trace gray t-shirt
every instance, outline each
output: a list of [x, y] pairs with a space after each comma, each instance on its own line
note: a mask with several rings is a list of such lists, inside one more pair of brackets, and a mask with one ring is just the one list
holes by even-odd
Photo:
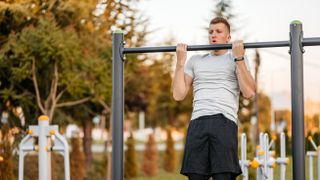
[[[193, 79], [193, 109], [192, 116], [191, 120], [195, 119], [201, 116], [207, 115], [211, 115], [221, 113], [226, 117], [231, 120], [237, 123], [237, 114], [239, 103], [239, 97], [240, 91], [236, 74], [236, 63], [234, 62], [234, 58], [230, 52], [223, 55], [217, 56], [209, 54], [203, 55], [195, 55], [190, 58], [186, 63], [184, 72]], [[247, 58], [245, 58], [245, 62], [248, 70], [249, 70], [249, 66]]]

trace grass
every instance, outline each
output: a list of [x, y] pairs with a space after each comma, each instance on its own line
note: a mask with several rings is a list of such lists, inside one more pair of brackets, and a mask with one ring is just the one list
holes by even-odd
[[[143, 152], [137, 152], [136, 156], [139, 168], [138, 176], [130, 180], [187, 180], [187, 178], [179, 173], [181, 165], [182, 156], [183, 151], [176, 151], [176, 164], [177, 164], [175, 172], [173, 173], [166, 172], [163, 168], [163, 157], [164, 153], [159, 151], [158, 158], [158, 165], [159, 171], [158, 175], [153, 177], [145, 176], [142, 171], [141, 168], [143, 160]], [[38, 175], [37, 168], [38, 168], [37, 155], [30, 156], [30, 155], [26, 157], [25, 168], [25, 174], [24, 179], [37, 179]], [[105, 179], [101, 173], [105, 172], [105, 167], [101, 164], [102, 154], [100, 153], [94, 153], [94, 160], [93, 167], [92, 171], [89, 176], [89, 179], [101, 180]], [[56, 159], [56, 168], [54, 171], [57, 176], [57, 180], [64, 179], [63, 174], [63, 158], [62, 156]], [[286, 180], [292, 180], [292, 158], [290, 157], [289, 163], [286, 167]], [[313, 160], [313, 171], [314, 169], [313, 179], [317, 179], [317, 160], [315, 157]], [[277, 166], [274, 171], [274, 180], [280, 180], [280, 166]], [[305, 171], [306, 179], [309, 179], [309, 162], [306, 156], [306, 169]], [[256, 180], [256, 174], [254, 169], [250, 169], [250, 175], [251, 175], [249, 179]], [[15, 159], [15, 175], [17, 175], [17, 159]], [[236, 180], [241, 180], [243, 176], [239, 176]]]
[[[181, 160], [183, 151], [177, 151], [177, 168], [175, 173], [169, 173], [165, 171], [162, 167], [162, 158], [163, 153], [159, 153], [159, 171], [158, 175], [154, 177], [150, 177], [143, 175], [142, 171], [139, 171], [139, 173], [138, 177], [132, 179], [135, 180], [187, 180], [187, 177], [184, 176], [179, 173], [181, 164]], [[286, 180], [291, 180], [292, 178], [292, 159], [293, 158], [289, 157], [289, 163], [286, 167]], [[280, 167], [278, 164], [274, 170], [274, 178], [275, 180], [279, 180], [280, 178]], [[317, 179], [317, 160], [315, 157], [313, 160], [313, 168], [314, 172], [313, 175], [313, 179]], [[309, 162], [307, 156], [306, 159], [306, 167], [305, 171], [306, 179], [309, 179]], [[250, 172], [251, 175], [249, 179], [256, 179], [256, 172], [251, 167]], [[140, 153], [137, 153], [138, 162], [142, 162], [143, 157], [143, 153], [138, 152]], [[241, 180], [243, 176], [238, 176], [237, 180]]]
[[[166, 172], [163, 168], [163, 158], [164, 152], [159, 152], [158, 157], [158, 163], [159, 171], [157, 176], [152, 177], [146, 176], [143, 174], [142, 170], [139, 171], [138, 177], [132, 179], [135, 180], [187, 180], [187, 178], [179, 173], [182, 160], [183, 151], [176, 151], [176, 171], [173, 173]], [[143, 162], [143, 152], [138, 152], [137, 155], [137, 161], [139, 162]], [[141, 168], [142, 164], [139, 164], [139, 167], [141, 170], [140, 166]]]

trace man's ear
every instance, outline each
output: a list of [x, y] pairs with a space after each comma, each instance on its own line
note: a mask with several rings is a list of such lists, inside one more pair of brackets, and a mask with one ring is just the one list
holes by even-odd
[[229, 43], [231, 39], [231, 35], [229, 33], [228, 37], [228, 41]]

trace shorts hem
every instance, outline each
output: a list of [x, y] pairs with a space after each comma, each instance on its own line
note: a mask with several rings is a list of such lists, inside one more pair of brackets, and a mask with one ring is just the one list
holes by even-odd
[[196, 170], [191, 170], [187, 171], [180, 171], [180, 174], [187, 176], [187, 175], [192, 173], [202, 175], [208, 176], [212, 174], [208, 173], [207, 173]]
[[193, 173], [201, 175], [210, 176], [214, 175], [212, 174], [223, 173], [232, 173], [236, 176], [240, 176], [238, 175], [242, 174], [242, 171], [239, 171], [227, 169], [220, 169], [212, 171], [209, 173], [197, 170], [186, 170], [188, 171], [184, 170], [182, 171], [181, 169], [180, 174], [187, 176], [187, 174]]

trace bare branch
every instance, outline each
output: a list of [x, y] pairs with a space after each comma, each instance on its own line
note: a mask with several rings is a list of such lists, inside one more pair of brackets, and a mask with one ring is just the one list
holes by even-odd
[[58, 102], [61, 97], [67, 89], [66, 87], [65, 89], [64, 89], [58, 94], [56, 98], [56, 102]]
[[76, 104], [81, 104], [90, 100], [91, 100], [92, 97], [87, 97], [79, 100], [67, 102], [60, 103], [56, 105], [57, 108], [62, 107], [69, 106], [78, 105]]
[[48, 96], [45, 101], [44, 106], [45, 109], [49, 109], [49, 105], [50, 101], [52, 98], [51, 98], [53, 93], [54, 83], [54, 75], [51, 80], [50, 92]]
[[50, 93], [47, 98], [45, 102], [45, 107], [46, 109], [49, 107], [50, 99], [52, 103], [54, 103], [56, 96], [57, 87], [58, 81], [58, 67], [56, 61], [54, 64], [54, 71], [51, 82]]
[[36, 74], [35, 59], [33, 59], [32, 62], [32, 78], [36, 94], [36, 100], [38, 105], [40, 109], [43, 114], [46, 114], [45, 110], [42, 104], [41, 103], [41, 99], [40, 95], [37, 81]]
[[109, 114], [110, 111], [110, 108], [103, 100], [99, 99], [99, 102]]
[[55, 107], [55, 103], [53, 106], [53, 103], [50, 109], [49, 116], [50, 124], [53, 118]]
[[58, 67], [57, 62], [55, 62], [54, 67], [54, 72], [53, 83], [54, 81], [53, 86], [53, 93], [51, 95], [52, 102], [54, 102], [56, 99], [57, 89], [59, 77], [58, 76]]

